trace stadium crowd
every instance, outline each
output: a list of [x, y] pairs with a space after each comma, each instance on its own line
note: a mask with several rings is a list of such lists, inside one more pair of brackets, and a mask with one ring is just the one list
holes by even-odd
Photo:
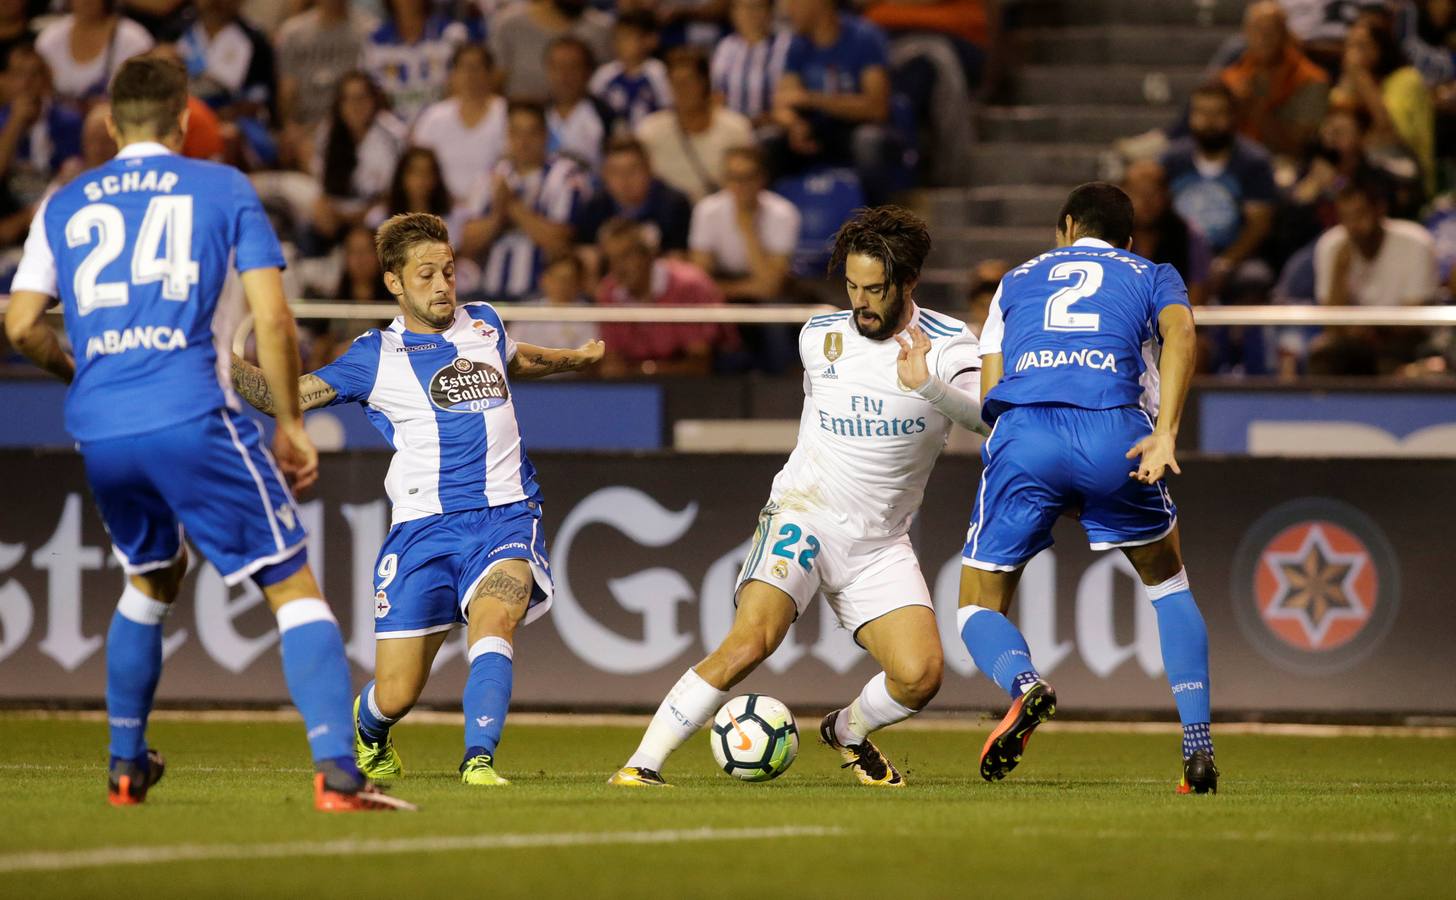
[[[624, 0], [591, 6], [582, 0], [384, 0], [354, 4], [337, 0], [78, 0], [59, 3], [0, 1], [0, 241], [6, 270], [13, 270], [31, 218], [49, 188], [110, 157], [103, 96], [109, 75], [128, 56], [148, 52], [178, 56], [190, 72], [193, 100], [185, 154], [228, 162], [251, 173], [289, 253], [291, 296], [368, 301], [387, 299], [368, 249], [372, 230], [393, 213], [427, 209], [447, 219], [456, 246], [461, 296], [530, 303], [748, 303], [802, 299], [795, 278], [821, 269], [825, 237], [854, 208], [911, 185], [920, 137], [915, 98], [891, 89], [890, 33], [936, 33], [965, 67], [938, 76], [966, 78], [975, 72], [985, 19], [980, 0], [881, 0], [861, 10], [839, 9], [834, 0], [786, 0], [777, 14], [770, 0]], [[607, 373], [782, 369], [795, 361], [794, 342], [773, 328], [615, 326]], [[307, 324], [309, 367], [329, 361], [362, 323]], [[535, 326], [578, 341], [596, 333], [591, 326]], [[909, 82], [925, 84], [912, 63]]]
[[[431, 210], [450, 223], [462, 298], [540, 304], [796, 302], [820, 297], [826, 240], [854, 207], [894, 197], [955, 154], [946, 120], [971, 116], [942, 102], [980, 86], [1002, 6], [1013, 23], [1016, 0], [875, 0], [855, 6], [829, 0], [517, 0], [0, 0], [0, 288], [10, 278], [33, 213], [49, 188], [110, 157], [103, 91], [120, 61], [142, 52], [175, 54], [190, 72], [193, 96], [185, 154], [233, 163], [251, 174], [285, 243], [291, 297], [387, 301], [369, 245], [374, 227], [398, 211]], [[1222, 49], [1178, 123], [1122, 143], [1124, 182], [1138, 213], [1134, 250], [1182, 271], [1195, 303], [1423, 304], [1449, 301], [1456, 281], [1456, 4], [1448, 0], [1259, 0], [1248, 5], [1243, 30]], [[1456, 369], [1448, 335], [1411, 329], [1207, 329], [1201, 370], [1255, 375], [1434, 373]], [[797, 365], [792, 327], [540, 325], [522, 326], [550, 344], [608, 336], [607, 375], [783, 369]], [[368, 323], [304, 321], [308, 367], [326, 364]], [[971, 272], [973, 325], [1004, 268], [992, 262]]]
[[[1125, 182], [1137, 215], [1134, 251], [1180, 269], [1195, 303], [1408, 306], [1451, 302], [1456, 284], [1456, 5], [1447, 0], [1257, 0], [1246, 7], [1242, 31], [1210, 63], [1207, 82], [1193, 92], [1182, 120], [1164, 130], [1121, 142]], [[1448, 331], [1407, 328], [1205, 329], [1200, 368], [1206, 372], [1250, 374], [1374, 375], [1451, 373], [1456, 364]]]

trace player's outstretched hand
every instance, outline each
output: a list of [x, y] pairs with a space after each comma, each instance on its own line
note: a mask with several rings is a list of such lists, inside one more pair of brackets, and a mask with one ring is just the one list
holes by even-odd
[[897, 369], [899, 380], [904, 387], [911, 390], [916, 390], [923, 386], [930, 378], [927, 361], [927, 355], [932, 346], [929, 338], [917, 325], [895, 337], [901, 348], [897, 360]]
[[605, 343], [599, 339], [594, 339], [583, 344], [577, 350], [578, 358], [578, 367], [584, 368], [595, 364], [603, 358], [605, 351]]
[[1154, 484], [1163, 478], [1166, 470], [1171, 469], [1174, 474], [1181, 474], [1181, 470], [1175, 457], [1175, 440], [1172, 435], [1164, 432], [1155, 431], [1134, 445], [1126, 454], [1127, 459], [1140, 459], [1137, 468], [1129, 473], [1129, 477], [1134, 478], [1146, 484]]
[[318, 473], [318, 458], [317, 451], [300, 421], [290, 424], [279, 423], [275, 430], [273, 444], [274, 455], [280, 469], [295, 494], [305, 491], [316, 482]]

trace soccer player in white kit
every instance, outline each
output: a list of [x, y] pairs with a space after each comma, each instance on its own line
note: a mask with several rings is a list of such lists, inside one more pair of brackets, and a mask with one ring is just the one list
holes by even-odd
[[907, 533], [930, 473], [953, 425], [980, 430], [978, 340], [958, 320], [917, 307], [912, 295], [931, 241], [924, 221], [903, 208], [888, 206], [859, 211], [837, 232], [830, 271], [843, 269], [852, 310], [812, 317], [799, 334], [806, 395], [797, 446], [774, 482], [738, 583], [734, 626], [717, 649], [681, 677], [659, 707], [635, 753], [609, 781], [618, 786], [664, 786], [661, 769], [668, 756], [708, 722], [733, 688], [777, 648], [795, 619], [822, 592], [839, 621], [883, 668], [850, 705], [827, 715], [821, 724], [820, 739], [838, 752], [863, 785], [903, 786], [901, 774], [868, 738], [872, 732], [911, 717], [931, 700], [942, 682], [942, 651], [930, 594]]

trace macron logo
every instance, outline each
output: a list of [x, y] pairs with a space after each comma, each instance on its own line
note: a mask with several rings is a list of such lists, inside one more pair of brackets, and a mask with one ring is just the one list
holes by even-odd
[[491, 723], [495, 721], [492, 717], [486, 716], [480, 716], [475, 719], [477, 727], [484, 728], [488, 727]]
[[306, 736], [308, 740], [312, 740], [318, 737], [320, 737], [329, 733], [329, 728], [327, 724], [322, 724], [308, 731]]

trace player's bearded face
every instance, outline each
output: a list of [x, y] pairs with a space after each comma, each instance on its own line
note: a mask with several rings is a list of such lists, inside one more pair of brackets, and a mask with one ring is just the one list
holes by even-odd
[[853, 320], [857, 331], [863, 336], [872, 340], [886, 340], [899, 329], [907, 301], [904, 286], [891, 285], [886, 281], [883, 265], [876, 259], [858, 254], [850, 254], [845, 265], [846, 285], [853, 311]]
[[406, 313], [433, 328], [444, 329], [453, 322], [456, 304], [455, 277], [453, 251], [446, 244], [421, 244], [412, 251], [397, 282], [401, 290], [394, 293]]

